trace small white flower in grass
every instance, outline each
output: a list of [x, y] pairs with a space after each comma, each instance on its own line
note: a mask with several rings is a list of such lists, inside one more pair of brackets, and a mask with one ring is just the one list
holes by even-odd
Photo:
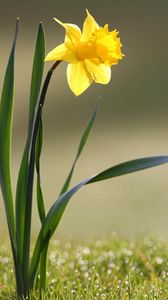
[[84, 255], [86, 255], [90, 254], [90, 250], [87, 246], [86, 248], [84, 248], [82, 252], [83, 252]]
[[159, 265], [163, 263], [163, 258], [159, 256], [157, 256], [156, 259], [156, 263]]

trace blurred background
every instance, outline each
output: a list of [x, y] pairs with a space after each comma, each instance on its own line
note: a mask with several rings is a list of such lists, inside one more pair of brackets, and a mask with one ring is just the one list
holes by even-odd
[[[13, 36], [16, 17], [20, 16], [20, 27], [16, 55], [15, 109], [14, 119], [12, 162], [13, 189], [15, 193], [16, 179], [26, 137], [30, 80], [36, 32], [39, 22], [43, 21], [46, 37], [46, 53], [64, 41], [64, 29], [52, 20], [53, 16], [63, 21], [77, 24], [81, 27], [86, 16], [85, 7], [94, 16], [99, 25], [109, 24], [109, 28], [119, 30], [125, 57], [118, 65], [112, 67], [112, 78], [109, 85], [93, 85], [82, 95], [76, 98], [69, 89], [66, 78], [66, 63], [62, 63], [53, 76], [47, 96], [43, 117], [44, 121], [44, 144], [42, 156], [42, 181], [45, 201], [47, 210], [58, 195], [74, 157], [80, 137], [98, 99], [100, 100], [100, 107], [95, 125], [83, 154], [78, 164], [72, 184], [76, 183], [85, 178], [117, 163], [135, 158], [168, 153], [168, 13], [168, 0], [147, 0], [136, 1], [130, 0], [96, 0], [76, 1], [38, 0], [21, 1], [1, 0], [0, 21], [0, 75], [1, 87]], [[148, 234], [157, 234], [168, 236], [168, 167], [167, 165], [87, 186], [77, 193], [70, 203], [59, 226], [56, 236], [61, 237], [83, 238], [94, 237], [101, 238], [116, 233], [126, 236], [134, 236]], [[6, 226], [2, 198], [0, 204], [0, 232], [6, 232]], [[35, 234], [39, 227], [36, 205], [36, 199], [34, 199], [33, 233]], [[44, 75], [52, 64], [46, 62]]]

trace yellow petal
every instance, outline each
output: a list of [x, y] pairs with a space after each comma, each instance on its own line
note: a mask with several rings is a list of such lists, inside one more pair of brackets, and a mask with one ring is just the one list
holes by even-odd
[[[118, 59], [122, 59], [123, 55], [121, 52], [121, 49], [122, 45], [120, 41], [120, 38], [117, 37], [119, 32], [118, 32], [115, 30], [114, 30], [110, 32], [108, 28], [108, 25], [106, 25], [102, 28], [101, 28], [95, 32], [96, 41], [97, 43], [97, 48], [96, 46], [98, 56], [101, 57], [102, 61], [105, 62], [106, 62], [112, 65], [117, 63], [118, 61]], [[104, 49], [107, 51], [102, 51]]]
[[74, 24], [64, 23], [55, 18], [54, 19], [55, 21], [65, 28], [66, 32], [65, 41], [65, 45], [73, 43], [72, 44], [74, 47], [79, 41], [81, 36], [81, 32], [80, 28], [76, 25]]
[[81, 41], [86, 41], [90, 38], [91, 34], [96, 30], [94, 29], [98, 29], [99, 27], [99, 25], [97, 23], [88, 11], [89, 10], [86, 10], [87, 14], [87, 16], [84, 22], [83, 27], [81, 38]]
[[89, 60], [85, 60], [85, 63], [86, 67], [92, 78], [96, 83], [107, 84], [108, 84], [111, 78], [111, 69], [110, 67], [105, 65], [106, 64], [100, 64], [92, 62], [94, 61]]
[[73, 93], [77, 96], [81, 94], [89, 87], [92, 82], [92, 80], [86, 68], [85, 69], [85, 65], [82, 61], [75, 64], [69, 64], [67, 70], [67, 78], [69, 86]]
[[62, 44], [58, 46], [48, 53], [45, 59], [45, 61], [62, 60], [72, 63], [72, 62], [76, 62], [77, 61], [76, 54], [65, 46], [65, 44]]

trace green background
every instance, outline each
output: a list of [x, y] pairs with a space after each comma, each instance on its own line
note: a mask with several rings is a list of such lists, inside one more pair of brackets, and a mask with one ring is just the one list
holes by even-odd
[[[167, 153], [168, 143], [168, 1], [164, 0], [158, 1], [154, 0], [138, 1], [125, 0], [69, 1], [51, 1], [37, 0], [35, 1], [1, 1], [0, 20], [0, 77], [1, 87], [13, 36], [16, 17], [20, 16], [20, 28], [16, 56], [15, 106], [12, 156], [13, 186], [14, 192], [18, 168], [26, 137], [29, 92], [34, 45], [37, 27], [41, 20], [44, 25], [46, 36], [46, 53], [64, 41], [64, 29], [52, 20], [54, 16], [62, 21], [76, 24], [81, 27], [86, 16], [85, 7], [94, 16], [99, 25], [109, 24], [109, 28], [119, 30], [125, 57], [117, 66], [112, 67], [112, 78], [109, 86], [93, 85], [82, 95], [76, 98], [69, 89], [66, 78], [66, 63], [62, 63], [54, 74], [48, 93], [43, 117], [45, 129], [42, 168], [42, 179], [47, 209], [56, 198], [74, 157], [80, 135], [99, 98], [100, 107], [96, 123], [74, 177], [73, 184], [78, 181], [116, 163], [134, 158]], [[95, 236], [100, 237], [110, 235], [115, 231], [123, 235], [152, 234], [158, 234], [167, 235], [168, 231], [168, 165], [154, 169], [88, 186], [76, 195], [68, 207], [58, 230], [58, 236], [69, 236], [82, 238]], [[1, 200], [0, 232], [6, 230], [3, 211], [3, 205]], [[34, 200], [34, 217], [33, 232], [37, 230], [39, 225], [36, 213], [36, 204]], [[52, 64], [45, 63], [45, 73]]]

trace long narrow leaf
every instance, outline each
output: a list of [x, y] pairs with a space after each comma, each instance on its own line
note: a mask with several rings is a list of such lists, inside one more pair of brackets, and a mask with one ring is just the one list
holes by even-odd
[[29, 282], [30, 287], [34, 286], [33, 285], [39, 263], [40, 255], [44, 248], [46, 243], [47, 243], [52, 235], [56, 229], [60, 221], [64, 211], [69, 201], [74, 194], [82, 187], [87, 184], [98, 181], [103, 180], [130, 173], [157, 166], [163, 164], [168, 163], [168, 154], [163, 156], [157, 156], [137, 159], [122, 163], [118, 165], [112, 167], [94, 176], [88, 178], [78, 184], [70, 190], [59, 197], [55, 202], [49, 211], [43, 223], [43, 225], [38, 237], [34, 251], [31, 264]]
[[81, 139], [79, 145], [75, 159], [72, 165], [71, 169], [69, 173], [62, 189], [60, 195], [64, 193], [68, 190], [71, 180], [76, 164], [83, 150], [88, 138], [94, 123], [96, 116], [98, 108], [98, 104], [96, 107], [96, 108], [93, 113], [84, 131]]
[[46, 288], [46, 284], [47, 268], [47, 256], [49, 244], [49, 238], [45, 245], [41, 253], [40, 260], [40, 266], [39, 270], [40, 280], [40, 294], [44, 292], [45, 292]]
[[[36, 164], [37, 182], [36, 186], [37, 196], [37, 201], [38, 211], [41, 223], [42, 224], [45, 218], [45, 210], [43, 196], [41, 185], [40, 165], [40, 159], [42, 147], [43, 137], [43, 130], [42, 117], [41, 117], [39, 126], [37, 138], [36, 143], [36, 147], [35, 160]], [[40, 291], [40, 295], [46, 288], [46, 268], [47, 260], [48, 242], [41, 254], [40, 261], [39, 275]]]
[[[40, 89], [43, 73], [45, 50], [44, 32], [42, 25], [40, 23], [37, 35], [33, 66], [32, 73], [31, 85], [30, 98], [29, 124], [28, 136], [20, 168], [18, 178], [16, 194], [16, 232], [18, 251], [19, 261], [22, 266], [24, 270], [23, 273], [27, 274], [28, 266], [28, 260], [27, 262], [25, 267], [23, 267], [23, 259], [25, 260], [29, 258], [25, 257], [24, 243], [24, 239], [27, 239], [27, 243], [29, 244], [30, 237], [30, 233], [26, 225], [27, 213], [27, 209], [26, 204], [27, 206], [28, 200], [31, 204], [32, 192], [32, 186], [27, 186], [28, 177], [29, 159], [29, 150], [31, 142], [31, 129], [33, 126], [33, 118], [35, 111], [36, 104], [39, 97]], [[23, 279], [26, 281], [26, 278]]]
[[164, 164], [168, 162], [168, 157], [166, 154], [165, 156], [161, 156], [147, 157], [139, 159], [128, 161], [109, 168], [93, 177], [87, 184], [100, 181], [123, 175], [128, 174], [139, 171], [149, 168], [154, 167], [159, 165]]
[[12, 197], [11, 176], [10, 172], [11, 150], [11, 139], [12, 129], [13, 109], [14, 103], [13, 99], [14, 89], [14, 58], [16, 41], [18, 29], [18, 20], [17, 22], [15, 36], [9, 60], [6, 71], [1, 98], [0, 107], [0, 182], [4, 200], [7, 217], [8, 224], [10, 227], [13, 237], [14, 235], [14, 227], [15, 229], [14, 220], [13, 201]]
[[32, 74], [31, 85], [30, 98], [29, 117], [29, 127], [31, 128], [33, 124], [33, 121], [35, 109], [39, 95], [41, 86], [42, 79], [44, 66], [45, 48], [45, 40], [43, 27], [41, 22], [38, 29], [38, 30], [35, 49]]
[[[40, 159], [42, 144], [43, 135], [42, 128], [42, 121], [41, 119], [37, 138], [36, 145], [36, 161], [37, 183], [37, 198], [38, 210], [41, 222], [42, 224], [45, 218], [45, 211], [43, 197], [41, 186], [40, 169]], [[69, 173], [67, 178], [61, 191], [61, 195], [62, 194], [67, 191], [76, 165], [78, 159], [87, 141], [90, 132], [93, 126], [96, 117], [98, 105], [97, 105], [86, 127], [84, 131], [81, 139], [79, 145], [76, 156], [71, 168], [70, 173]], [[40, 292], [45, 291], [46, 285], [46, 270], [47, 254], [49, 241], [47, 242], [41, 254], [40, 261], [40, 266], [39, 270], [40, 274]]]
[[37, 193], [37, 203], [39, 215], [41, 222], [42, 223], [45, 217], [45, 210], [43, 196], [41, 185], [40, 165], [40, 159], [42, 147], [43, 135], [43, 129], [42, 118], [41, 118], [39, 127], [38, 132], [36, 143], [36, 153], [35, 157], [36, 163], [37, 183], [36, 187]]
[[19, 262], [18, 264], [17, 254], [15, 234], [14, 211], [13, 204], [13, 200], [11, 180], [10, 164], [11, 158], [11, 141], [12, 129], [13, 111], [14, 101], [13, 97], [14, 93], [14, 61], [16, 41], [18, 32], [19, 23], [19, 19], [17, 19], [14, 40], [9, 59], [4, 80], [1, 98], [0, 107], [0, 184], [2, 191], [4, 202], [7, 220], [11, 242], [14, 261], [16, 276], [17, 291], [22, 293], [22, 283], [21, 285], [22, 279], [20, 273]]

